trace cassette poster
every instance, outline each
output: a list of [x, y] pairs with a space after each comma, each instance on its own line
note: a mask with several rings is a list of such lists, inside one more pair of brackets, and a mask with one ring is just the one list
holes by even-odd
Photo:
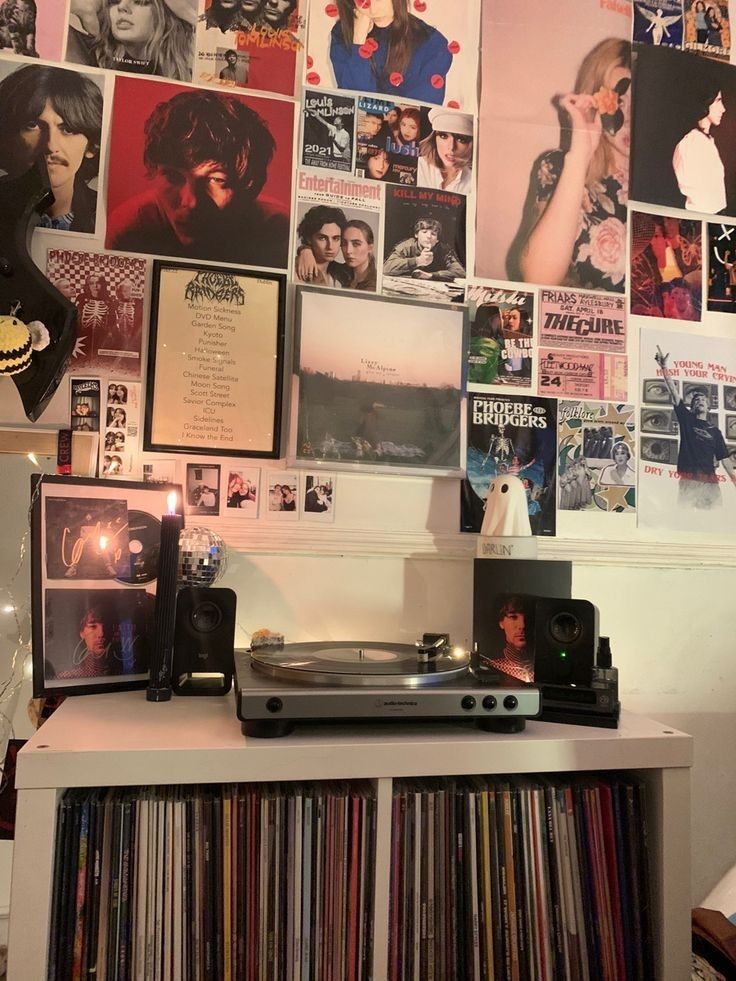
[[575, 401], [560, 401], [558, 408], [558, 465], [559, 509], [567, 511], [598, 511], [620, 513], [635, 511], [636, 453], [635, 409], [632, 405]]
[[556, 440], [557, 402], [553, 399], [505, 394], [484, 394], [470, 393], [468, 399], [466, 475], [461, 487], [461, 531], [480, 533], [483, 520], [485, 503], [491, 482], [495, 477], [507, 474], [517, 476], [524, 485], [532, 534], [551, 537], [556, 531], [555, 501], [556, 495]]

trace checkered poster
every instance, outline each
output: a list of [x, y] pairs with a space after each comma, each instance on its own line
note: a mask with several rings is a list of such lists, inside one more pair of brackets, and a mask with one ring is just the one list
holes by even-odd
[[78, 335], [69, 370], [75, 373], [104, 372], [128, 378], [139, 378], [141, 366], [141, 343], [147, 264], [145, 259], [109, 254], [90, 253], [65, 249], [49, 249], [47, 256], [47, 277], [78, 308]]

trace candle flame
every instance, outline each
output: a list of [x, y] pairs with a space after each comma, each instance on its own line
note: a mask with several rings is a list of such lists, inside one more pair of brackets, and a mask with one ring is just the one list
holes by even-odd
[[177, 495], [175, 491], [172, 491], [168, 496], [167, 500], [168, 512], [170, 514], [174, 514], [175, 512], [177, 500]]
[[99, 545], [100, 551], [104, 551], [106, 548], [108, 543], [108, 539], [104, 536], [101, 536], [99, 540]]

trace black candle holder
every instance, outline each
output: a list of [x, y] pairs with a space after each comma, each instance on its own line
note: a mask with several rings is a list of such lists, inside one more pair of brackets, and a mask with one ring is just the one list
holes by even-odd
[[149, 683], [146, 695], [147, 700], [157, 702], [170, 700], [172, 695], [172, 671], [177, 589], [179, 546], [179, 537], [184, 525], [184, 518], [181, 514], [170, 513], [162, 517], [158, 577], [155, 606], [155, 627], [154, 642], [150, 665]]

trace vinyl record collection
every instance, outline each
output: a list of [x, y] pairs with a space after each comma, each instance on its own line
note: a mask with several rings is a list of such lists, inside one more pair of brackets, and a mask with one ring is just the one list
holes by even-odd
[[654, 977], [651, 953], [651, 928], [643, 786], [627, 776], [554, 775], [526, 777], [404, 780], [396, 783], [393, 798], [389, 981], [456, 979], [562, 981], [640, 981]]
[[99, 981], [122, 981], [144, 978], [148, 981], [231, 981], [338, 979], [361, 981], [370, 977], [372, 941], [376, 803], [370, 786], [361, 782], [321, 784], [264, 784], [68, 790], [61, 799], [58, 812], [48, 980], [95, 977]]

